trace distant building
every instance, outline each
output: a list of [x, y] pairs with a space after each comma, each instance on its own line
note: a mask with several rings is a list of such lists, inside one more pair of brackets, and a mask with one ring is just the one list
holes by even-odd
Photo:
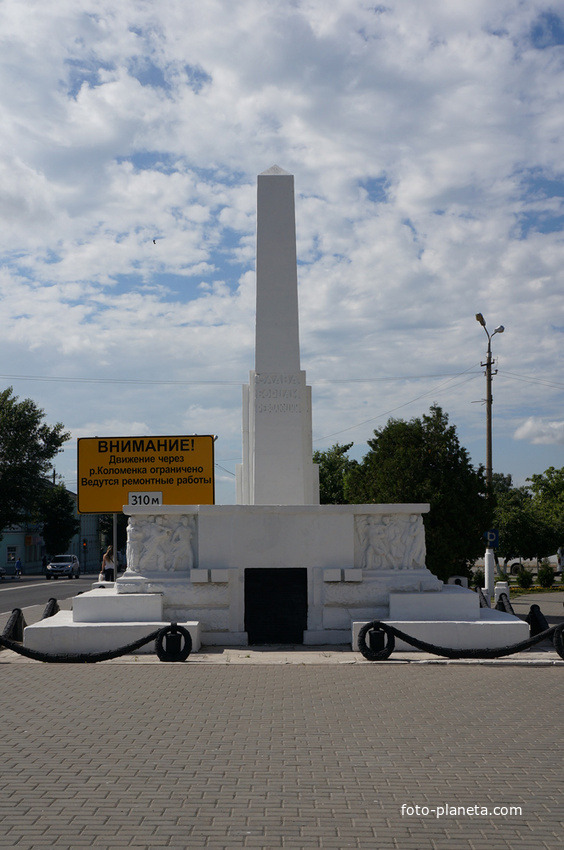
[[[27, 523], [7, 528], [3, 532], [3, 537], [0, 541], [0, 562], [6, 569], [7, 575], [14, 575], [16, 559], [20, 558], [23, 566], [23, 574], [38, 574], [42, 572], [44, 556], [48, 558], [57, 554], [75, 554], [79, 559], [82, 572], [95, 573], [99, 571], [101, 562], [102, 544], [100, 529], [100, 516], [96, 514], [78, 514], [75, 507], [75, 514], [80, 523], [80, 532], [74, 536], [66, 553], [47, 552], [41, 533], [41, 523]], [[74, 500], [76, 506], [76, 494], [69, 491]]]

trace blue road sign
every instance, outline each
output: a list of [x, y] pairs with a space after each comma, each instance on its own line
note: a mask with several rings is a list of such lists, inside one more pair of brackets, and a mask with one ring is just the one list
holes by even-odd
[[497, 548], [499, 545], [499, 531], [495, 528], [484, 533], [484, 538], [486, 539], [487, 547], [490, 548]]

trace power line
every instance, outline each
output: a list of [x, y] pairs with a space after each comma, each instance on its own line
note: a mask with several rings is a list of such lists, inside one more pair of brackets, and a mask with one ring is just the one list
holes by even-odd
[[[418, 380], [422, 380], [440, 378], [446, 377], [453, 378], [465, 373], [436, 373], [434, 374], [389, 376], [381, 377], [374, 377], [331, 379], [322, 378], [308, 381], [314, 385], [326, 383], [334, 384], [349, 383], [372, 383]], [[467, 373], [469, 370], [465, 370]]]
[[[341, 430], [316, 439], [312, 442], [317, 443], [327, 439], [357, 428], [370, 423], [378, 419], [391, 414], [425, 397], [436, 393], [450, 383], [449, 380], [426, 392], [394, 408], [379, 414], [374, 417]], [[477, 373], [453, 385], [451, 389], [472, 380], [482, 373]], [[461, 377], [467, 374], [471, 369], [475, 368], [474, 365], [455, 377]]]
[[[369, 419], [352, 426], [316, 439], [312, 442], [317, 443], [327, 439], [357, 428], [370, 423], [378, 419], [391, 414], [427, 396], [432, 395], [450, 383], [450, 381], [446, 381], [433, 389], [418, 396], [396, 407]], [[528, 383], [540, 384], [559, 389], [564, 389], [564, 384], [560, 384], [541, 378], [527, 376], [523, 376], [503, 370], [498, 370], [498, 374]], [[456, 384], [451, 385], [451, 389], [469, 381], [482, 374], [481, 371]], [[469, 373], [476, 366], [473, 366], [463, 372], [454, 376], [458, 377]]]
[[541, 384], [542, 385], [559, 389], [564, 389], [564, 384], [558, 383], [541, 377], [525, 376], [499, 369], [498, 374], [527, 383]]
[[[41, 382], [119, 384], [146, 385], [185, 385], [240, 386], [245, 380], [225, 380], [207, 379], [185, 380], [149, 379], [125, 378], [78, 377], [1, 374], [0, 379], [17, 380], [25, 380]], [[474, 366], [462, 373], [440, 373], [371, 377], [339, 378], [335, 379], [321, 378], [309, 381], [312, 385], [331, 384], [379, 383], [403, 381], [424, 380], [439, 378], [455, 378], [462, 374], [468, 373]], [[559, 389], [564, 389], [564, 384], [536, 376], [525, 376], [499, 369], [497, 373], [513, 379], [537, 384], [541, 384]], [[475, 374], [482, 374], [481, 370]]]
[[228, 474], [234, 477], [236, 477], [235, 473], [234, 473], [222, 466], [218, 463], [216, 461], [215, 466], [217, 467]]
[[[469, 375], [479, 364], [474, 364], [461, 373], [438, 373], [423, 375], [409, 375], [362, 378], [321, 379], [310, 382], [314, 385], [324, 384], [367, 383], [418, 380], [426, 380], [446, 376], [448, 380], [402, 404], [363, 421], [315, 439], [316, 443], [361, 427], [393, 413], [441, 390], [450, 384], [452, 389], [469, 381], [482, 374], [482, 371]], [[15, 375], [0, 375], [0, 378], [54, 382], [84, 383], [154, 385], [223, 385], [227, 386], [240, 385], [241, 381], [209, 380], [170, 380], [103, 378], [76, 378], [45, 376]], [[564, 385], [538, 377], [520, 375], [499, 369], [498, 374], [523, 382], [539, 384], [558, 389], [564, 389]], [[68, 449], [76, 445], [76, 440], [70, 440], [63, 448]], [[235, 475], [217, 463], [218, 468], [231, 475]], [[464, 379], [452, 385], [452, 380], [470, 375]]]
[[[385, 377], [381, 378], [351, 379], [350, 383], [354, 382], [358, 383], [362, 382], [423, 379], [427, 379], [431, 377], [447, 376], [448, 380], [400, 405], [361, 422], [340, 430], [315, 439], [313, 443], [319, 442], [360, 427], [397, 411], [421, 399], [434, 394], [450, 384], [452, 389], [481, 375], [481, 371], [474, 373], [455, 384], [451, 384], [454, 379], [467, 375], [480, 364], [473, 364], [461, 373], [438, 373], [434, 375], [404, 376], [400, 378]], [[103, 382], [128, 383], [119, 379], [74, 379], [36, 378], [40, 380], [84, 380], [88, 382], [96, 381]], [[189, 383], [223, 383], [200, 381], [192, 382], [170, 381], [150, 381], [136, 380], [135, 383], [172, 383], [176, 384]], [[330, 383], [347, 383], [346, 379], [322, 379], [319, 383], [323, 382]], [[75, 441], [70, 440], [64, 448], [70, 448], [75, 445]], [[234, 475], [230, 471], [216, 463], [219, 467], [229, 474]], [[231, 384], [236, 382], [224, 382]]]
[[[41, 382], [80, 383], [151, 385], [224, 385], [228, 386], [235, 385], [239, 386], [246, 381], [242, 380], [237, 381], [208, 379], [184, 380], [149, 379], [85, 377], [74, 377], [27, 375], [1, 374], [0, 378], [10, 380], [25, 380]], [[446, 377], [457, 377], [459, 373], [434, 373], [424, 375], [420, 374], [378, 377], [344, 378], [334, 379], [320, 378], [310, 382], [315, 385], [324, 384], [374, 383], [416, 380], [425, 380]]]
[[95, 378], [86, 378], [82, 377], [78, 378], [22, 375], [0, 375], [0, 378], [12, 380], [29, 380], [43, 382], [84, 383], [119, 384], [131, 384], [142, 385], [146, 384], [155, 385], [207, 385], [235, 385], [240, 386], [241, 381], [214, 380], [181, 380], [145, 379]]

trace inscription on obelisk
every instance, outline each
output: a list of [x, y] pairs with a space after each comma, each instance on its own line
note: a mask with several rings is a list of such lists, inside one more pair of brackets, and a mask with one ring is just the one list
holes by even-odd
[[256, 278], [257, 284], [256, 319], [255, 370], [250, 373], [249, 385], [243, 387], [243, 462], [237, 469], [237, 504], [274, 505], [319, 504], [318, 468], [312, 463], [311, 388], [306, 386], [305, 372], [300, 369], [299, 327], [294, 199], [294, 177], [276, 166], [258, 176]]

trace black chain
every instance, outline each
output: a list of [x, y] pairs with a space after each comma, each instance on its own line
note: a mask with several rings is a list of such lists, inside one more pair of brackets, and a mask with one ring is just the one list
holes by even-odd
[[[3, 636], [0, 636], [0, 645], [30, 659], [48, 663], [95, 663], [114, 659], [126, 654], [131, 654], [151, 641], [157, 641], [157, 653], [160, 661], [184, 661], [188, 656], [192, 648], [190, 633], [184, 628], [173, 623], [169, 626], [156, 630], [147, 636], [129, 644], [113, 650], [103, 652], [91, 653], [64, 654], [60, 653], [54, 654], [42, 652], [25, 647]], [[174, 650], [168, 654], [165, 644], [167, 635], [175, 635], [179, 633], [184, 639], [184, 649], [179, 649], [175, 646]]]
[[[367, 660], [374, 661], [387, 660], [394, 650], [396, 637], [422, 651], [452, 659], [493, 659], [505, 657], [528, 649], [544, 640], [552, 638], [555, 651], [564, 661], [564, 641], [563, 637], [564, 623], [552, 627], [526, 640], [507, 647], [492, 649], [472, 649], [460, 650], [433, 645], [409, 635], [385, 622], [375, 620], [364, 625], [359, 632], [357, 645], [359, 651]], [[387, 638], [387, 644], [383, 649], [373, 650], [366, 644], [366, 637], [370, 631], [379, 632], [384, 632]]]

